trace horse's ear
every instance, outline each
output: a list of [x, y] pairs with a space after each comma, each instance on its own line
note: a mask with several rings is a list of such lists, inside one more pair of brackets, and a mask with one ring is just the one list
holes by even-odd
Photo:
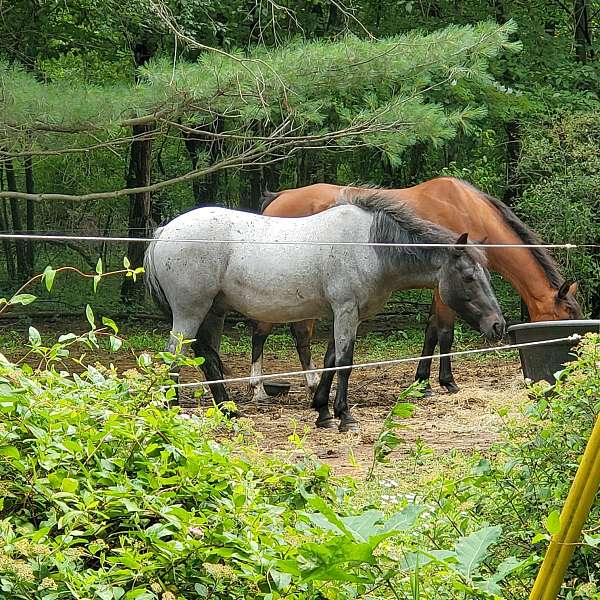
[[565, 299], [568, 294], [575, 295], [578, 286], [577, 282], [565, 281], [560, 287], [557, 293], [557, 298], [560, 300]]

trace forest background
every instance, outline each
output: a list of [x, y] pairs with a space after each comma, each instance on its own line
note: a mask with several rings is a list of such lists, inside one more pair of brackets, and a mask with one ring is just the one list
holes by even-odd
[[[258, 211], [263, 189], [275, 190], [318, 182], [374, 184], [389, 187], [406, 187], [440, 175], [458, 176], [504, 200], [549, 243], [600, 244], [600, 67], [598, 61], [600, 2], [592, 0], [377, 0], [357, 2], [246, 0], [135, 0], [125, 3], [112, 0], [5, 0], [0, 2], [0, 224], [2, 232], [50, 232], [76, 235], [147, 237], [158, 222], [196, 206], [215, 204]], [[0, 272], [2, 295], [8, 296], [20, 283], [50, 265], [72, 264], [93, 272], [100, 256], [105, 269], [122, 263], [125, 254], [134, 267], [141, 263], [143, 243], [20, 241], [3, 238], [1, 243]], [[588, 315], [600, 317], [600, 256], [596, 248], [557, 251], [556, 255], [568, 275], [580, 281], [581, 297]], [[66, 276], [49, 297], [40, 287], [35, 293], [52, 308], [75, 310], [88, 302], [89, 284]], [[101, 287], [101, 301], [114, 306], [140, 307], [139, 286], [128, 279]]]

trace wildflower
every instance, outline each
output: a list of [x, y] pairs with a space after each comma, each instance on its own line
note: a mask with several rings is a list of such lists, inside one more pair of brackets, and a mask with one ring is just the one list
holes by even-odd
[[382, 487], [394, 488], [398, 487], [398, 483], [394, 480], [390, 479], [382, 479], [380, 483]]
[[20, 555], [29, 556], [30, 554], [30, 544], [28, 540], [26, 539], [20, 539], [14, 543], [14, 547]]
[[161, 586], [158, 582], [154, 581], [156, 582], [152, 582], [150, 586], [151, 590], [156, 593], [160, 593], [162, 591], [162, 587]]
[[200, 538], [204, 537], [204, 531], [199, 527], [189, 527], [189, 532], [192, 536], [196, 538]]
[[33, 556], [47, 556], [52, 553], [51, 552], [50, 548], [48, 546], [41, 544], [32, 544], [30, 547], [32, 557]]
[[40, 587], [43, 589], [57, 589], [57, 582], [53, 579], [47, 577], [42, 580]]
[[222, 564], [207, 563], [203, 563], [203, 566], [209, 575], [218, 580], [223, 579], [235, 580], [237, 577], [235, 572], [230, 566]]
[[138, 370], [133, 368], [125, 371], [122, 374], [123, 379], [137, 379], [141, 378], [141, 375]]
[[162, 593], [162, 600], [177, 600], [176, 596], [171, 592], [169, 591]]

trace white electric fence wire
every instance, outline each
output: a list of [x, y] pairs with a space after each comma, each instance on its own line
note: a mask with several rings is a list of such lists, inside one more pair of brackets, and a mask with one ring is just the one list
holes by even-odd
[[225, 379], [186, 383], [163, 386], [158, 389], [165, 390], [171, 388], [184, 388], [207, 387], [212, 384], [226, 384], [248, 382], [255, 382], [283, 377], [297, 377], [312, 373], [320, 373], [354, 369], [388, 366], [417, 361], [469, 355], [481, 353], [486, 353], [530, 347], [549, 345], [561, 342], [576, 342], [582, 338], [578, 333], [570, 336], [546, 340], [490, 347], [415, 357], [409, 357], [389, 360], [355, 364], [336, 367], [320, 368], [309, 370], [281, 372], [256, 376], [248, 376]]
[[154, 238], [128, 237], [82, 236], [34, 234], [0, 234], [0, 239], [52, 241], [77, 241], [100, 242], [179, 243], [224, 244], [275, 245], [320, 246], [363, 246], [386, 247], [422, 247], [426, 248], [449, 247], [509, 248], [544, 248], [557, 249], [598, 248], [600, 245], [592, 244], [502, 244], [473, 243], [465, 244], [443, 243], [401, 243], [320, 241], [262, 240], [194, 239], [167, 239], [163, 240]]

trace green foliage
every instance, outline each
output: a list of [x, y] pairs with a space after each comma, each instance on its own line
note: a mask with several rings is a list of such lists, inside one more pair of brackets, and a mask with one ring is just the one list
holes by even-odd
[[[71, 353], [78, 343], [95, 346], [101, 332], [90, 308], [92, 330], [82, 336], [67, 334], [45, 347], [38, 331], [30, 328], [29, 354], [40, 359], [40, 369], [17, 367], [0, 355], [0, 599], [55, 600], [64, 597], [164, 600], [204, 597], [327, 600], [409, 594], [428, 600], [450, 600], [457, 589], [467, 597], [486, 598], [500, 594], [499, 582], [516, 566], [512, 560], [491, 571], [484, 565], [500, 535], [499, 527], [484, 527], [447, 544], [448, 549], [415, 534], [424, 508], [406, 499], [393, 514], [355, 504], [354, 490], [331, 479], [329, 468], [306, 457], [291, 465], [255, 452], [252, 429], [246, 420], [228, 421], [215, 406], [203, 414], [186, 414], [169, 406], [173, 396], [169, 372], [176, 363], [198, 366], [200, 359], [179, 359], [167, 353], [139, 355], [136, 367], [120, 375], [112, 368], [88, 365]], [[104, 317], [101, 322], [116, 335], [119, 329], [112, 319]], [[393, 415], [407, 416], [404, 404], [399, 404]], [[70, 360], [81, 367], [75, 373], [66, 369]]]
[[[523, 153], [519, 165], [520, 175], [525, 183], [525, 189], [517, 207], [527, 222], [536, 223], [536, 228], [547, 242], [554, 243], [592, 244], [598, 242], [600, 203], [600, 131], [596, 112], [573, 113], [563, 113], [534, 125], [529, 125], [523, 141]], [[600, 293], [600, 266], [597, 249], [578, 249], [556, 253], [569, 277], [579, 281], [583, 299], [589, 310], [592, 299]]]
[[[520, 577], [513, 580], [506, 598], [527, 599], [536, 570], [534, 566], [539, 561], [552, 534], [560, 530], [560, 513], [600, 407], [600, 335], [591, 333], [582, 341], [577, 360], [563, 370], [554, 386], [543, 383], [535, 384], [531, 389], [532, 403], [526, 408], [524, 418], [514, 419], [507, 422], [502, 441], [495, 447], [495, 455], [473, 462], [471, 473], [457, 480], [444, 476], [432, 483], [424, 498], [434, 504], [437, 519], [430, 525], [439, 541], [452, 538], [457, 530], [476, 528], [492, 523], [502, 526], [503, 532], [493, 553], [495, 561], [507, 560], [506, 565], [519, 565]], [[584, 532], [584, 543], [577, 548], [570, 567], [566, 587], [561, 598], [587, 597], [594, 598], [593, 592], [600, 563], [595, 525], [600, 514], [600, 503], [596, 501], [587, 522], [588, 530]]]

